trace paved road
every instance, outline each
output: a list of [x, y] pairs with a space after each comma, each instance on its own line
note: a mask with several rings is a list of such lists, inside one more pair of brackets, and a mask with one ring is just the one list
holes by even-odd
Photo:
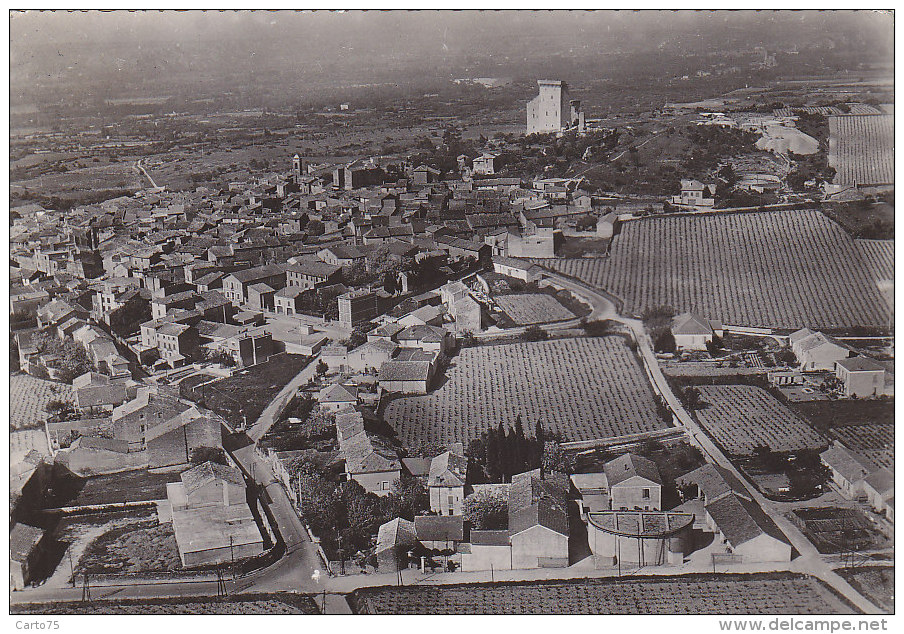
[[615, 313], [614, 305], [605, 296], [582, 284], [574, 282], [550, 272], [549, 277], [564, 286], [581, 294], [590, 301], [594, 307], [593, 319], [609, 318], [625, 324], [633, 331], [643, 363], [655, 391], [661, 395], [674, 414], [676, 425], [684, 428], [690, 440], [704, 452], [710, 461], [731, 471], [744, 485], [751, 496], [776, 523], [800, 555], [793, 563], [796, 569], [818, 577], [840, 592], [859, 608], [869, 614], [881, 613], [880, 609], [867, 600], [840, 576], [796, 526], [786, 519], [780, 504], [768, 500], [743, 476], [703, 431], [673, 393], [660, 367], [653, 351], [652, 343], [641, 321], [620, 316]]
[[[322, 568], [317, 552], [281, 483], [275, 478], [269, 465], [255, 452], [255, 444], [274, 423], [278, 412], [296, 390], [314, 376], [319, 354], [279, 392], [248, 431], [248, 440], [244, 447], [232, 450], [232, 454], [241, 469], [260, 486], [262, 502], [272, 517], [279, 539], [286, 549], [283, 557], [272, 565], [226, 584], [228, 593], [292, 591], [315, 594], [324, 589], [312, 579], [314, 571]], [[110, 583], [92, 588], [92, 599], [197, 596], [217, 596], [217, 583], [215, 577], [207, 576], [198, 581], [149, 583]], [[81, 600], [82, 588], [55, 588], [43, 586], [10, 593], [10, 603], [26, 603]], [[334, 604], [328, 600], [327, 608]]]

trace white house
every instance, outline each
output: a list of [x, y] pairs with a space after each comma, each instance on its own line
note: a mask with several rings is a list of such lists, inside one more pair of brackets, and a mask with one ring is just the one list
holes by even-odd
[[836, 340], [820, 332], [815, 332], [807, 328], [791, 333], [789, 340], [792, 351], [796, 355], [801, 371], [835, 370], [835, 363], [850, 356], [850, 349]]
[[717, 320], [706, 319], [696, 314], [690, 313], [683, 313], [673, 318], [671, 329], [678, 350], [706, 351], [706, 343], [712, 342], [714, 336], [723, 337], [723, 328], [721, 322]]

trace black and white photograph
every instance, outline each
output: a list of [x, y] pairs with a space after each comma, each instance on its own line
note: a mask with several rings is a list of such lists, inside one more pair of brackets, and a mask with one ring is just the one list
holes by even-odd
[[[163, 622], [111, 617], [175, 615], [610, 615], [590, 627], [683, 627], [685, 632], [751, 630], [886, 631], [894, 621], [894, 268], [894, 9], [442, 10], [9, 10], [9, 628], [95, 632], [154, 631]], [[468, 618], [436, 627], [488, 627]], [[375, 620], [387, 632], [415, 621]]]

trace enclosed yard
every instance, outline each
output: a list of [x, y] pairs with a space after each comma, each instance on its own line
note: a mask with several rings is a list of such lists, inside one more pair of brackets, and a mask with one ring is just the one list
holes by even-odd
[[513, 294], [495, 297], [494, 300], [499, 306], [512, 320], [516, 325], [521, 326], [540, 324], [569, 320], [575, 317], [573, 313], [563, 306], [552, 296], [543, 294]]
[[79, 602], [40, 604], [23, 604], [11, 606], [11, 614], [71, 614], [132, 615], [136, 614], [153, 615], [262, 615], [315, 614], [319, 613], [318, 607], [314, 600], [308, 596], [289, 593], [234, 595], [226, 597], [197, 597], [183, 598], [94, 600], [90, 604]]
[[669, 425], [657, 414], [654, 395], [645, 374], [623, 337], [609, 336], [465, 348], [453, 359], [439, 388], [429, 395], [394, 399], [385, 408], [385, 418], [407, 446], [416, 447], [426, 443], [467, 442], [500, 421], [510, 426], [520, 414], [527, 429], [532, 429], [539, 419], [546, 430], [559, 434], [567, 441], [588, 440], [635, 434], [664, 428]]
[[110, 530], [99, 537], [88, 546], [76, 567], [76, 573], [103, 574], [159, 572], [170, 572], [182, 568], [175, 537], [171, 523], [158, 524], [156, 517], [143, 520], [136, 521], [126, 526]]
[[826, 446], [829, 442], [763, 388], [747, 385], [698, 386], [702, 401], [707, 405], [695, 412], [696, 416], [709, 435], [729, 453], [739, 456], [753, 455], [755, 447], [764, 446], [776, 452], [781, 452]]
[[73, 402], [72, 386], [65, 384], [36, 378], [29, 375], [16, 373], [10, 375], [9, 409], [11, 430], [19, 430], [40, 427], [48, 416], [45, 407], [51, 401]]
[[349, 601], [355, 612], [366, 614], [723, 614], [853, 614], [853, 609], [835, 595], [818, 579], [798, 575], [777, 573], [768, 575], [698, 575], [683, 577], [631, 579], [601, 579], [560, 582], [478, 584], [450, 586], [384, 587], [361, 589], [352, 594]]
[[889, 546], [888, 540], [875, 529], [867, 517], [860, 510], [853, 508], [827, 507], [803, 508], [793, 510], [790, 515], [793, 521], [821, 553], [827, 554], [869, 550]]
[[166, 498], [166, 483], [179, 481], [179, 473], [174, 472], [162, 473], [153, 473], [147, 470], [138, 470], [84, 478], [78, 476], [58, 467], [53, 477], [51, 494], [47, 502], [48, 508], [67, 507], [155, 500]]
[[299, 355], [280, 354], [263, 363], [224, 379], [195, 388], [190, 385], [179, 386], [182, 395], [216, 412], [233, 425], [239, 425], [247, 418], [247, 424], [252, 425], [270, 402], [288, 382], [310, 362], [311, 358]]
[[815, 329], [866, 327], [889, 329], [892, 315], [874, 280], [874, 258], [866, 259], [850, 234], [817, 210], [786, 211], [662, 217], [625, 222], [614, 239], [609, 258], [534, 260], [541, 264], [617, 295], [625, 301], [625, 311], [638, 315], [651, 306], [670, 305], [680, 311], [693, 311], [732, 325], [798, 329], [803, 324]]

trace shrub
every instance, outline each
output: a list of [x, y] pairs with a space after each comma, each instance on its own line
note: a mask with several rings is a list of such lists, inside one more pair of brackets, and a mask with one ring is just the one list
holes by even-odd
[[526, 329], [522, 335], [522, 339], [525, 341], [532, 342], [547, 340], [549, 336], [548, 332], [537, 326], [531, 326]]

